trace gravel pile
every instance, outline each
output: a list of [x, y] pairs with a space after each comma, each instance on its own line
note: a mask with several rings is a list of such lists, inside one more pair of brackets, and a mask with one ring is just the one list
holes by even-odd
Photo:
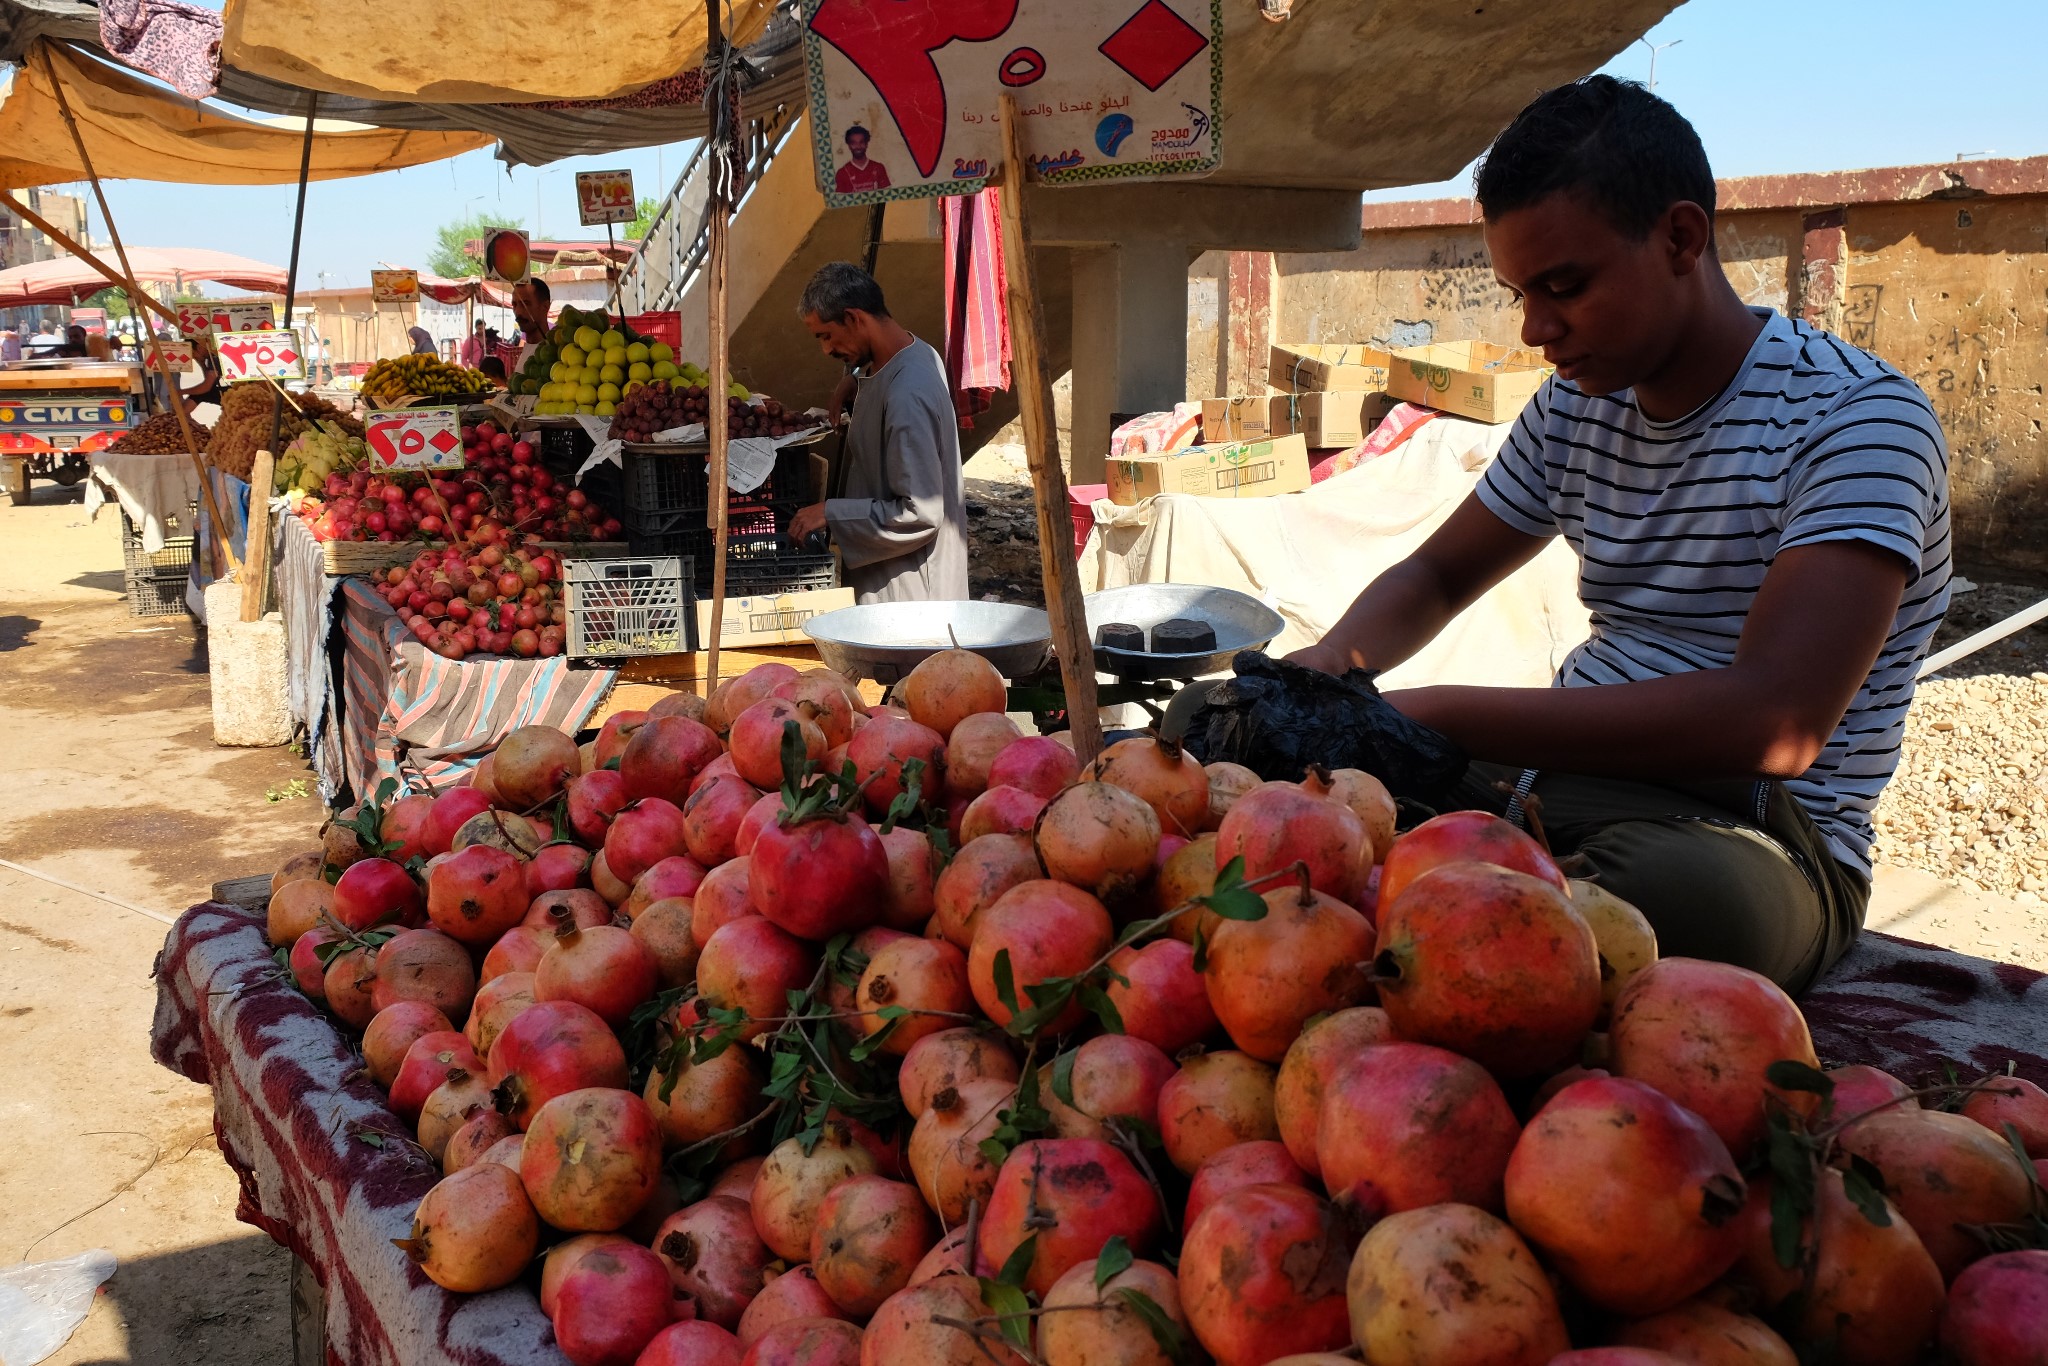
[[[1920, 686], [1908, 719], [1901, 762], [1876, 811], [1874, 856], [1879, 862], [1920, 869], [1967, 889], [1994, 892], [2034, 906], [2048, 900], [2048, 717], [2048, 633], [2035, 627], [1984, 649]], [[1986, 584], [1957, 597], [1935, 645], [1941, 648], [2048, 596], [2048, 589]]]

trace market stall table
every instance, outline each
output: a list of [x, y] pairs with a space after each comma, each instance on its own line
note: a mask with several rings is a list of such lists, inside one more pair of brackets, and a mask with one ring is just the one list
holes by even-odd
[[[414, 1206], [440, 1176], [361, 1069], [360, 1057], [317, 1007], [277, 974], [260, 905], [269, 881], [257, 878], [255, 909], [211, 902], [191, 908], [171, 931], [157, 964], [158, 1000], [151, 1045], [159, 1063], [212, 1088], [220, 1149], [241, 1180], [239, 1215], [303, 1258], [325, 1288], [328, 1359], [347, 1366], [555, 1366], [564, 1360], [527, 1282], [479, 1296], [451, 1295], [432, 1284], [389, 1240], [407, 1235]], [[1818, 1055], [1828, 1065], [1859, 1063], [1881, 1067], [1906, 1081], [1928, 1083], [2003, 1070], [2010, 1059], [2028, 1076], [2048, 1073], [2048, 975], [1869, 932], [1802, 1002]]]

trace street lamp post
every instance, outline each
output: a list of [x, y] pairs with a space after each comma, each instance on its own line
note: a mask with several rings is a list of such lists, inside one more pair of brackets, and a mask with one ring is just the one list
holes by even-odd
[[1684, 41], [1681, 37], [1662, 44], [1652, 44], [1647, 37], [1640, 37], [1636, 41], [1650, 50], [1650, 63], [1646, 88], [1653, 93], [1656, 87], [1656, 65], [1658, 52], [1677, 46]]

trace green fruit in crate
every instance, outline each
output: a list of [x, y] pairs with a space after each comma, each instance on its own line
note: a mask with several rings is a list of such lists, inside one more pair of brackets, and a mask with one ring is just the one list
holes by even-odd
[[585, 352], [600, 349], [603, 343], [602, 335], [596, 329], [586, 325], [578, 328], [575, 334], [576, 345]]
[[679, 372], [673, 364], [665, 360], [655, 363], [651, 368], [652, 378], [659, 381], [666, 381], [675, 379]]
[[606, 364], [599, 373], [599, 383], [604, 384], [611, 384], [615, 385], [623, 382], [626, 377], [623, 368], [615, 364]]
[[615, 346], [623, 347], [627, 344], [624, 335], [615, 327], [609, 327], [603, 334], [603, 343], [608, 348]]
[[651, 367], [643, 361], [635, 361], [627, 367], [626, 376], [629, 380], [643, 382], [652, 378]]
[[646, 362], [650, 359], [650, 349], [646, 344], [637, 341], [627, 345], [627, 360], [629, 364], [634, 364]]
[[649, 347], [649, 357], [652, 362], [672, 362], [674, 358], [674, 351], [664, 342], [654, 342]]

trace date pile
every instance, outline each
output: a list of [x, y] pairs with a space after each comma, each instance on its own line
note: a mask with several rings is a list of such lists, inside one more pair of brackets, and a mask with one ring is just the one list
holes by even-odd
[[[152, 416], [113, 442], [107, 449], [116, 453], [161, 454], [182, 452], [186, 448], [183, 430], [176, 414], [164, 412]], [[212, 428], [193, 420], [192, 425], [193, 436], [203, 446], [212, 437]]]

